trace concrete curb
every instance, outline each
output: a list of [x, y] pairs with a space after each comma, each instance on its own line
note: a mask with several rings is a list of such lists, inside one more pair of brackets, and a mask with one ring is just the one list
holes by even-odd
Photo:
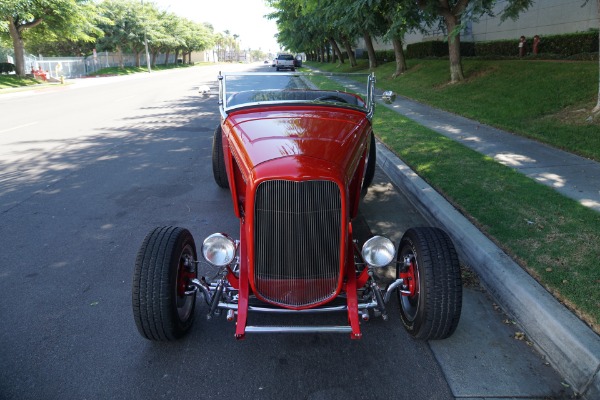
[[430, 224], [445, 229], [452, 238], [462, 260], [477, 272], [483, 285], [504, 309], [519, 325], [560, 374], [571, 384], [574, 390], [590, 400], [600, 398], [600, 337], [562, 305], [517, 264], [474, 226], [448, 202], [381, 143], [377, 143], [377, 163], [399, 189], [404, 193]]

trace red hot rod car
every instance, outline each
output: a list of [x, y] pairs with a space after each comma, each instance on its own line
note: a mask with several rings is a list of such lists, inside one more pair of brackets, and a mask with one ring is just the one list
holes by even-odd
[[[353, 223], [358, 213], [361, 198], [373, 177], [376, 152], [371, 122], [375, 104], [374, 75], [364, 75], [366, 87], [361, 89], [356, 76], [346, 77], [344, 90], [316, 90], [314, 82], [321, 84], [335, 78], [300, 74], [256, 74], [225, 74], [219, 77], [219, 99], [221, 122], [214, 133], [212, 154], [214, 178], [217, 185], [230, 190], [234, 212], [240, 224], [237, 240], [224, 233], [213, 233], [203, 241], [199, 259], [194, 239], [187, 229], [176, 227], [159, 227], [148, 234], [137, 255], [133, 280], [133, 313], [138, 330], [146, 339], [163, 341], [177, 339], [188, 331], [194, 319], [196, 299], [201, 296], [207, 304], [207, 318], [225, 314], [228, 321], [235, 321], [235, 338], [242, 338], [248, 333], [288, 332], [349, 333], [352, 339], [361, 338], [361, 323], [373, 316], [388, 317], [387, 305], [394, 293], [399, 301], [399, 315], [406, 329], [417, 339], [445, 339], [456, 330], [461, 311], [462, 291], [458, 257], [449, 236], [438, 228], [410, 228], [404, 235], [397, 250], [390, 240], [381, 236], [370, 237], [361, 247], [353, 235]], [[284, 320], [283, 314], [344, 313], [346, 323], [306, 325], [253, 325], [254, 313], [272, 313], [274, 318]], [[384, 287], [377, 279], [376, 269], [387, 268], [395, 269], [395, 279]], [[212, 269], [211, 278], [200, 274], [201, 267]]]

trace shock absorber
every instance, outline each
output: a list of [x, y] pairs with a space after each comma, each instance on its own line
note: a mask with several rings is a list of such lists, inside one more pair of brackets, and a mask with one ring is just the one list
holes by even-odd
[[369, 270], [370, 281], [370, 285], [375, 297], [381, 316], [384, 321], [388, 320], [387, 310], [386, 309], [381, 290], [373, 278], [373, 274], [372, 270]]
[[211, 303], [209, 312], [207, 315], [207, 319], [211, 319], [213, 316], [217, 314], [217, 307], [220, 301], [225, 285], [225, 283], [223, 279], [219, 279], [217, 287]]

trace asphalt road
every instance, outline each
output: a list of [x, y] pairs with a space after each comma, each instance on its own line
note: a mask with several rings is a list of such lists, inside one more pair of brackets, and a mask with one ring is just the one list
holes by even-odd
[[411, 340], [394, 313], [387, 323], [375, 318], [363, 326], [363, 340], [353, 341], [345, 335], [248, 335], [245, 341], [234, 340], [234, 325], [222, 318], [205, 321], [206, 306], [197, 308], [196, 322], [189, 335], [176, 343], [153, 343], [142, 338], [135, 328], [131, 308], [131, 281], [135, 255], [145, 235], [155, 226], [174, 225], [188, 227], [198, 242], [215, 230], [236, 235], [238, 228], [228, 192], [218, 188], [212, 177], [211, 153], [212, 135], [219, 119], [215, 96], [199, 96], [197, 86], [208, 83], [215, 89], [217, 68], [205, 67], [124, 78], [92, 79], [76, 85], [0, 97], [0, 246], [0, 399], [95, 399], [202, 398], [277, 399], [454, 398], [428, 343]]

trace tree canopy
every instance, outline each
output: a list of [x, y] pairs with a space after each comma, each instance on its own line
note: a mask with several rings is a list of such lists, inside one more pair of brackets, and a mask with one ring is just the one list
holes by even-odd
[[[373, 38], [391, 41], [394, 48], [397, 66], [395, 75], [402, 73], [406, 68], [402, 47], [402, 42], [405, 34], [425, 29], [440, 24], [447, 35], [450, 57], [450, 75], [453, 82], [464, 79], [460, 59], [460, 32], [465, 22], [477, 19], [485, 14], [493, 14], [492, 9], [500, 0], [332, 0], [325, 2], [318, 0], [266, 0], [276, 10], [268, 16], [276, 20], [279, 32], [278, 41], [291, 51], [306, 52], [321, 59], [322, 48], [326, 46], [336, 55], [339, 62], [344, 62], [344, 57], [339, 49], [338, 42], [345, 49], [346, 55], [350, 56], [359, 38], [363, 40], [368, 54], [370, 68], [377, 66], [373, 44]], [[502, 13], [502, 18], [516, 18], [520, 12], [528, 8], [534, 0], [504, 0], [505, 7]]]
[[14, 50], [16, 70], [19, 75], [25, 76], [25, 50], [57, 56], [68, 56], [90, 54], [94, 48], [119, 52], [134, 52], [139, 66], [140, 54], [144, 51], [146, 39], [154, 60], [158, 52], [187, 55], [189, 60], [191, 52], [204, 50], [214, 45], [215, 37], [212, 26], [205, 23], [198, 23], [165, 11], [161, 11], [151, 2], [144, 3], [137, 0], [104, 0], [100, 2], [89, 0], [1, 0], [0, 5], [0, 36], [10, 41]]
[[9, 35], [13, 45], [15, 56], [15, 64], [17, 75], [25, 76], [24, 49], [24, 36], [26, 31], [34, 29], [49, 39], [59, 37], [69, 40], [93, 41], [103, 33], [96, 26], [99, 17], [95, 9], [95, 4], [88, 0], [3, 0], [0, 4], [0, 33]]

